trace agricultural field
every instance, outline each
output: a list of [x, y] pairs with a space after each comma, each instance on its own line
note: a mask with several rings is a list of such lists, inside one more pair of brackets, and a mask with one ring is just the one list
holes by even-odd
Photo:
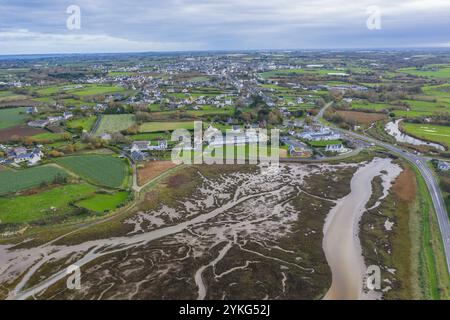
[[309, 74], [316, 75], [325, 75], [337, 73], [346, 73], [346, 71], [344, 70], [327, 69], [317, 68], [311, 68], [307, 69], [290, 69], [271, 71], [262, 73], [261, 76], [266, 79], [271, 78], [275, 78], [280, 76], [299, 75], [305, 75]]
[[70, 140], [71, 136], [69, 133], [60, 133], [44, 132], [46, 133], [42, 133], [32, 136], [31, 138], [35, 141], [39, 143], [49, 143], [49, 144], [60, 141], [65, 140]]
[[5, 109], [0, 109], [0, 129], [3, 129], [13, 127], [24, 123], [26, 118], [26, 108], [3, 108]]
[[72, 93], [78, 96], [84, 96], [99, 95], [108, 94], [119, 93], [124, 91], [126, 90], [122, 87], [118, 86], [96, 85], [84, 85], [82, 89], [71, 92]]
[[71, 156], [55, 159], [55, 162], [81, 178], [93, 184], [111, 188], [120, 188], [126, 184], [129, 172], [128, 166], [124, 160], [110, 155], [99, 155], [94, 154], [90, 155]]
[[375, 122], [386, 119], [388, 117], [384, 114], [378, 113], [370, 113], [355, 111], [337, 111], [337, 114], [341, 116], [346, 122], [353, 122], [362, 125], [369, 125]]
[[171, 161], [150, 161], [138, 167], [138, 184], [141, 186], [147, 183], [153, 179], [157, 177], [163, 173], [177, 166]]
[[132, 126], [135, 122], [135, 116], [132, 114], [121, 114], [119, 115], [103, 115], [100, 122], [99, 126], [95, 132], [97, 135], [101, 135], [105, 133], [110, 133], [119, 132], [127, 129]]
[[105, 85], [90, 84], [76, 85], [70, 84], [68, 85], [62, 85], [43, 87], [35, 87], [31, 89], [41, 96], [48, 97], [57, 94], [73, 94], [81, 97], [86, 96], [98, 95], [118, 93], [126, 90], [122, 87], [119, 86]]
[[323, 141], [312, 141], [308, 142], [309, 145], [313, 147], [325, 147], [329, 145], [337, 145], [342, 144], [342, 141], [340, 140], [325, 140]]
[[209, 81], [209, 77], [205, 76], [195, 76], [197, 77], [193, 77], [188, 80], [190, 82], [197, 82], [197, 83], [201, 82], [205, 82]]
[[194, 122], [190, 121], [188, 122], [150, 122], [144, 123], [139, 127], [139, 131], [145, 133], [157, 132], [172, 131], [178, 129], [194, 130]]
[[25, 223], [46, 218], [54, 217], [62, 214], [66, 214], [70, 209], [70, 204], [76, 200], [92, 196], [97, 189], [89, 184], [75, 184], [71, 185], [58, 186], [35, 194], [27, 195], [23, 195], [15, 197], [0, 198], [0, 223]]
[[364, 110], [381, 111], [392, 109], [395, 106], [389, 105], [391, 104], [376, 103], [372, 103], [360, 101], [355, 101], [353, 102], [352, 103], [352, 109], [360, 110]]
[[450, 66], [446, 65], [436, 65], [434, 66], [430, 66], [429, 70], [423, 70], [412, 67], [410, 68], [405, 68], [398, 70], [401, 72], [421, 77], [437, 78], [442, 79], [450, 79]]
[[408, 117], [409, 118], [425, 116], [431, 116], [436, 113], [443, 112], [450, 112], [450, 107], [446, 106], [445, 102], [437, 101], [410, 100], [401, 100], [409, 105], [408, 110], [393, 110], [396, 116]]
[[446, 104], [447, 106], [450, 105], [450, 84], [443, 84], [445, 85], [431, 86], [424, 86], [423, 88], [423, 92], [427, 95], [425, 96], [432, 99], [436, 99], [437, 102], [440, 102]]
[[418, 138], [425, 140], [442, 144], [446, 146], [450, 146], [450, 126], [443, 126], [424, 124], [419, 124], [403, 122], [402, 125], [404, 129], [408, 133]]
[[121, 191], [123, 192], [119, 192], [112, 194], [102, 193], [98, 193], [91, 197], [80, 201], [76, 203], [76, 206], [87, 209], [91, 211], [97, 212], [101, 212], [110, 211], [116, 208], [127, 200], [130, 194], [125, 191]]
[[15, 170], [7, 169], [0, 172], [0, 195], [16, 192], [32, 188], [37, 187], [43, 183], [50, 183], [59, 175], [67, 177], [69, 175], [65, 171], [57, 167], [50, 165], [36, 167], [19, 170]]
[[150, 104], [149, 107], [148, 106], [150, 112], [158, 112], [162, 110], [161, 107], [161, 105], [159, 104]]
[[134, 135], [128, 136], [130, 138], [134, 141], [145, 141], [164, 140], [170, 140], [172, 135], [164, 132], [154, 132], [152, 133], [142, 133]]
[[129, 76], [134, 76], [138, 74], [136, 72], [122, 71], [110, 71], [109, 73], [108, 71], [108, 76], [116, 77]]
[[84, 105], [89, 106], [94, 106], [95, 104], [95, 103], [83, 101], [84, 100], [70, 99], [63, 99], [59, 101], [59, 102], [65, 106], [72, 106], [79, 107]]
[[16, 126], [12, 127], [3, 129], [0, 129], [0, 142], [5, 142], [13, 140], [17, 140], [21, 138], [33, 136], [39, 134], [45, 133], [46, 131], [42, 129], [35, 128], [24, 126]]
[[8, 91], [2, 91], [4, 92], [0, 92], [0, 103], [10, 102], [14, 101], [23, 100], [29, 97], [25, 96], [27, 95], [18, 94]]
[[67, 127], [71, 129], [76, 129], [80, 128], [84, 131], [90, 131], [93, 127], [97, 119], [97, 117], [95, 116], [88, 116], [90, 117], [86, 117], [69, 121], [68, 123], [67, 121]]

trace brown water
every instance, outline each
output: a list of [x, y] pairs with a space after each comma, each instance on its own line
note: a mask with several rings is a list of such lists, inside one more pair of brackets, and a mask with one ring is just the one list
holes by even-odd
[[363, 282], [366, 272], [366, 268], [358, 235], [359, 231], [359, 223], [366, 206], [372, 195], [372, 180], [386, 170], [387, 174], [382, 175], [384, 192], [382, 197], [385, 197], [393, 182], [400, 173], [402, 169], [397, 165], [393, 164], [390, 159], [379, 159], [374, 160], [358, 170], [353, 177], [351, 183], [351, 193], [338, 201], [336, 206], [331, 210], [326, 220], [324, 231], [323, 248], [329, 265], [332, 271], [332, 283], [331, 287], [324, 298], [326, 300], [346, 300], [369, 299], [378, 298], [374, 292], [365, 295]]

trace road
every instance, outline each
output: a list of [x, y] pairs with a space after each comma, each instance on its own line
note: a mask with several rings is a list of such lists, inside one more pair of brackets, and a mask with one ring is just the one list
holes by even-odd
[[[368, 142], [386, 149], [409, 161], [416, 166], [423, 177], [429, 190], [436, 213], [440, 230], [442, 236], [447, 265], [447, 271], [450, 272], [450, 225], [445, 203], [440, 190], [438, 182], [432, 171], [428, 166], [426, 157], [416, 155], [406, 151], [398, 147], [385, 142], [380, 141], [370, 137], [346, 130], [334, 128], [344, 134], [345, 134], [357, 139]], [[314, 121], [320, 121], [326, 109], [330, 107], [333, 103], [329, 103], [322, 109], [316, 117]]]
[[373, 143], [386, 149], [404, 158], [414, 164], [418, 169], [422, 175], [428, 187], [435, 209], [443, 241], [448, 271], [450, 270], [450, 225], [445, 203], [440, 190], [438, 181], [428, 166], [426, 158], [407, 152], [400, 148], [390, 144], [352, 132], [341, 130], [344, 133], [367, 142]]
[[97, 131], [99, 126], [102, 119], [102, 115], [99, 115], [97, 118], [95, 123], [92, 129], [91, 130], [91, 134], [95, 134]]
[[326, 104], [319, 112], [314, 118], [315, 123], [316, 122], [319, 122], [322, 117], [323, 119], [323, 116], [325, 112], [333, 103], [334, 102], [330, 102]]

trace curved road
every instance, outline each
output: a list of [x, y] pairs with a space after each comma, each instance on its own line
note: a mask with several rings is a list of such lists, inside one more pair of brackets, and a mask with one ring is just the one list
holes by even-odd
[[429, 190], [437, 216], [445, 251], [448, 273], [450, 270], [450, 225], [445, 203], [442, 196], [437, 179], [433, 174], [431, 169], [428, 166], [426, 158], [407, 152], [400, 148], [384, 142], [382, 142], [372, 138], [348, 131], [340, 130], [341, 131], [356, 138], [378, 145], [406, 159], [415, 165], [423, 176]]
[[[418, 169], [422, 175], [425, 181], [431, 196], [437, 217], [440, 230], [443, 242], [447, 265], [447, 272], [450, 272], [450, 225], [445, 203], [440, 190], [438, 181], [427, 164], [427, 159], [423, 157], [408, 152], [396, 146], [359, 134], [349, 131], [337, 128], [333, 128], [336, 130], [353, 137], [382, 147], [400, 156], [414, 164]], [[319, 121], [322, 117], [326, 109], [330, 107], [333, 103], [329, 103], [322, 109], [314, 120]]]

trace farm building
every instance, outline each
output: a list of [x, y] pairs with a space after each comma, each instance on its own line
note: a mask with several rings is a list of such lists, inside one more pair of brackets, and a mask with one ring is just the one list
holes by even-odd
[[28, 122], [28, 126], [32, 127], [43, 128], [49, 124], [49, 121], [47, 120], [34, 120], [36, 121], [32, 121]]

